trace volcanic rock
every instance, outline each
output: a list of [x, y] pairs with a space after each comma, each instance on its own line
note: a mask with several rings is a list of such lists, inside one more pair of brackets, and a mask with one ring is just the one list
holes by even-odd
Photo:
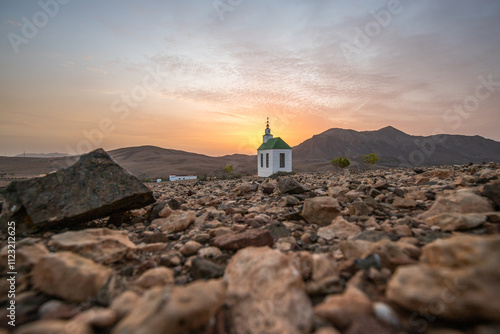
[[481, 213], [494, 211], [491, 205], [486, 198], [480, 196], [468, 191], [458, 191], [453, 193], [439, 196], [436, 201], [429, 210], [421, 215], [423, 219], [443, 213]]
[[305, 200], [302, 215], [307, 222], [311, 224], [316, 224], [321, 226], [325, 226], [331, 224], [333, 220], [340, 215], [341, 209], [337, 200], [331, 197], [325, 196], [310, 198]]
[[[34, 241], [35, 242], [26, 242], [28, 238], [23, 240], [23, 242], [16, 245], [15, 254], [15, 266], [19, 269], [23, 267], [31, 268], [43, 257], [50, 254], [49, 252], [43, 243]], [[10, 247], [6, 246], [0, 251], [0, 267], [8, 264], [9, 252]], [[5, 270], [6, 272], [11, 270]]]
[[424, 221], [429, 225], [434, 226], [438, 226], [444, 231], [467, 230], [481, 225], [486, 222], [487, 218], [486, 214], [472, 213], [467, 214], [451, 213], [444, 213], [438, 215], [429, 217]]
[[79, 231], [70, 231], [53, 235], [49, 242], [49, 246], [62, 250], [71, 251], [80, 255], [91, 259], [99, 263], [108, 264], [121, 260], [128, 252], [132, 251], [136, 248], [135, 244], [130, 241], [127, 231], [119, 231], [106, 228], [95, 228]]
[[226, 289], [226, 283], [221, 280], [211, 280], [209, 281], [197, 281], [183, 286], [167, 287], [163, 288], [157, 287], [148, 290], [130, 313], [112, 330], [111, 334], [129, 334], [164, 333], [181, 334], [204, 326], [216, 313], [224, 302]]
[[265, 246], [272, 246], [274, 243], [274, 239], [272, 235], [269, 230], [251, 229], [241, 233], [230, 233], [221, 235], [217, 237], [212, 240], [212, 244], [217, 247], [221, 249], [236, 250], [247, 247], [252, 246], [256, 247]]
[[342, 196], [348, 193], [349, 192], [349, 188], [345, 186], [334, 186], [328, 188], [328, 196], [333, 197], [337, 197]]
[[339, 276], [339, 270], [337, 262], [332, 254], [312, 254], [312, 268], [310, 280], [306, 281], [306, 291], [311, 295], [322, 295], [336, 293], [340, 293], [344, 288]]
[[281, 238], [285, 238], [289, 236], [290, 236], [290, 232], [286, 227], [286, 226], [281, 223], [272, 223], [274, 224], [270, 224], [267, 228], [271, 233], [276, 240]]
[[370, 314], [372, 310], [372, 304], [369, 298], [364, 293], [354, 286], [348, 286], [343, 294], [339, 295], [333, 295], [328, 297], [320, 304], [314, 308], [314, 313], [318, 316], [331, 322], [336, 327], [342, 329], [348, 327], [355, 318], [364, 315]]
[[134, 283], [134, 284], [139, 286], [145, 289], [151, 288], [155, 286], [161, 286], [170, 285], [174, 284], [174, 273], [171, 269], [164, 267], [158, 267], [156, 268], [152, 268], [145, 271]]
[[284, 177], [286, 178], [281, 178], [278, 182], [278, 187], [281, 193], [284, 194], [301, 194], [305, 192], [309, 191], [306, 187], [293, 179], [294, 178], [288, 177]]
[[353, 202], [348, 206], [348, 211], [350, 215], [362, 216], [366, 216], [370, 215], [373, 210], [366, 204], [363, 202]]
[[5, 201], [0, 219], [0, 226], [4, 227], [9, 218], [19, 222], [26, 219], [19, 217], [27, 217], [34, 229], [84, 222], [110, 215], [115, 212], [140, 208], [155, 202], [151, 191], [134, 176], [120, 166], [102, 149], [98, 149], [80, 157], [77, 163], [72, 166], [44, 176], [21, 181], [10, 182], [3, 195]]
[[278, 333], [309, 333], [312, 325], [313, 315], [311, 303], [304, 291], [302, 279], [300, 275], [290, 262], [287, 256], [279, 251], [270, 249], [266, 247], [257, 248], [253, 247], [248, 247], [237, 252], [231, 259], [226, 269], [224, 278], [228, 283], [227, 297], [226, 302], [229, 306], [233, 322], [232, 329], [234, 333], [263, 333], [272, 331]]
[[189, 241], [180, 248], [180, 252], [185, 256], [188, 256], [195, 255], [201, 247], [202, 246], [200, 243], [190, 240], [192, 241]]
[[115, 298], [111, 303], [110, 307], [115, 313], [120, 320], [129, 313], [136, 305], [140, 298], [137, 293], [130, 290], [126, 290]]
[[500, 210], [500, 182], [496, 182], [494, 183], [485, 185], [481, 194], [481, 195], [486, 197], [490, 199], [493, 203], [495, 207], [496, 210]]
[[300, 204], [300, 201], [294, 196], [288, 195], [281, 198], [278, 203], [278, 206], [283, 207], [292, 206]]
[[184, 230], [192, 224], [193, 224], [196, 218], [196, 212], [192, 211], [182, 211], [178, 210], [173, 212], [166, 218], [160, 218], [156, 219], [151, 223], [160, 226], [160, 231], [170, 233], [182, 231]]
[[435, 316], [446, 319], [463, 321], [480, 319], [494, 321], [500, 321], [500, 299], [491, 297], [500, 295], [500, 287], [498, 283], [500, 279], [500, 236], [476, 236], [460, 235], [443, 240], [439, 240], [424, 246], [420, 264], [399, 267], [388, 283], [386, 295], [392, 301], [412, 311], [431, 316]]
[[354, 259], [359, 258], [369, 251], [373, 243], [368, 241], [362, 240], [345, 240], [340, 243], [339, 248], [343, 254], [347, 259]]
[[221, 266], [211, 261], [201, 257], [197, 257], [192, 260], [191, 265], [191, 276], [195, 279], [209, 279], [222, 277], [224, 274], [224, 268]]
[[417, 204], [415, 200], [408, 198], [404, 198], [397, 196], [399, 197], [396, 197], [393, 203], [393, 206], [397, 208], [411, 209], [416, 207]]
[[112, 271], [111, 269], [98, 264], [90, 260], [70, 252], [58, 252], [41, 258], [38, 263], [34, 266], [32, 273], [32, 281], [35, 288], [49, 295], [57, 296], [69, 301], [80, 302], [96, 295], [99, 291], [107, 283]]
[[66, 334], [70, 333], [75, 334], [92, 334], [93, 331], [89, 325], [82, 322], [62, 320], [54, 320], [41, 320], [27, 324], [21, 327], [15, 331], [15, 334], [34, 334], [32, 333], [41, 334]]
[[361, 229], [357, 225], [347, 222], [343, 217], [339, 216], [329, 225], [322, 227], [318, 229], [317, 235], [329, 241], [334, 239], [336, 237], [342, 239], [346, 239], [350, 237], [356, 236], [357, 234], [361, 233]]

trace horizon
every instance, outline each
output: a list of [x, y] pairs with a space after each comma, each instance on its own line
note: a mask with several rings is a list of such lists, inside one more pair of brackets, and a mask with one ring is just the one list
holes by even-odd
[[9, 156], [46, 153], [82, 154], [102, 146], [106, 150], [148, 145], [214, 156], [241, 154], [253, 155], [261, 142], [267, 116], [273, 135], [294, 146], [333, 127], [372, 132], [390, 125], [410, 135], [425, 136], [436, 134], [479, 136], [499, 142], [500, 106], [500, 3], [494, 0], [468, 1], [360, 1], [338, 3], [287, 1], [210, 1], [178, 2], [87, 1], [39, 0], [0, 3], [0, 88], [0, 154]]
[[[142, 147], [150, 147], [163, 149], [168, 150], [181, 151], [183, 152], [204, 155], [211, 157], [221, 157], [234, 155], [238, 154], [252, 156], [257, 154], [254, 153], [234, 153], [228, 152], [224, 154], [220, 155], [213, 155], [207, 154], [200, 152], [191, 151], [187, 151], [172, 147], [165, 147], [147, 144], [142, 145], [138, 145], [106, 149], [104, 150], [108, 152], [116, 150], [133, 148]], [[398, 131], [402, 131], [390, 125], [389, 125], [382, 128], [374, 130], [365, 130], [359, 131], [351, 129], [337, 128], [332, 128], [325, 130], [306, 139], [297, 145], [292, 145], [292, 148], [297, 146], [310, 139], [314, 136], [319, 135], [325, 132], [332, 130], [338, 129], [350, 131], [365, 132], [376, 132], [386, 128], [392, 128]], [[0, 154], [0, 156], [9, 157], [21, 157], [23, 154], [28, 155], [46, 155], [48, 159], [50, 155], [62, 155], [67, 154], [60, 152], [24, 152], [9, 156]], [[479, 137], [483, 138], [487, 140], [492, 140], [500, 143], [500, 141], [481, 136]], [[464, 136], [472, 137], [480, 135], [461, 135]], [[417, 136], [405, 132], [403, 131], [406, 135], [413, 136]], [[90, 153], [90, 151], [82, 153], [83, 154]], [[422, 137], [428, 137], [427, 135]], [[443, 134], [446, 135], [451, 135], [449, 134]], [[94, 148], [97, 149], [98, 147]]]

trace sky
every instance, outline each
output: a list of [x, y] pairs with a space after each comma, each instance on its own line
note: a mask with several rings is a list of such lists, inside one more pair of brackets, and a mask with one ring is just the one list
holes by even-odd
[[151, 145], [217, 156], [237, 153], [254, 154], [261, 143], [267, 116], [274, 136], [279, 136], [292, 146], [331, 128], [342, 128], [363, 131], [392, 126], [412, 135], [452, 134], [477, 135], [500, 141], [500, 2], [496, 0], [385, 0], [329, 0], [186, 0], [182, 1], [80, 0], [0, 0], [0, 155], [14, 155], [24, 152], [81, 154], [99, 147], [109, 150], [129, 146]]

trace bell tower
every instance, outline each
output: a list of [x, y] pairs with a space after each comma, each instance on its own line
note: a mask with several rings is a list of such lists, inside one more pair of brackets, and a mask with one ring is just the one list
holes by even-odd
[[267, 118], [265, 133], [263, 136], [263, 142], [264, 144], [269, 140], [273, 138], [273, 134], [272, 136], [271, 131], [269, 125], [269, 118]]

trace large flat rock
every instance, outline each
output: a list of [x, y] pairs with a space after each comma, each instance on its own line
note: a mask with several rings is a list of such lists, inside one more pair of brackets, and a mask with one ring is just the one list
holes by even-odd
[[313, 323], [313, 311], [311, 302], [304, 289], [304, 284], [301, 276], [288, 257], [279, 251], [264, 247], [247, 247], [238, 251], [231, 259], [226, 269], [224, 278], [228, 283], [226, 303], [229, 307], [231, 316], [233, 321], [231, 333], [241, 334], [275, 333], [281, 333], [296, 334], [309, 333]]
[[97, 149], [83, 156], [72, 166], [48, 175], [27, 180], [10, 183], [5, 192], [2, 214], [0, 218], [0, 226], [4, 228], [7, 221], [13, 220], [18, 223], [26, 221], [35, 229], [88, 221], [107, 216], [116, 211], [124, 211], [143, 207], [154, 202], [152, 191], [145, 186], [142, 182], [119, 165], [102, 149]]
[[224, 302], [226, 293], [226, 282], [220, 280], [197, 281], [184, 286], [166, 287], [155, 287], [147, 290], [143, 296], [126, 317], [113, 328], [111, 334], [141, 334], [166, 333], [177, 334], [186, 333], [203, 326], [213, 318]]
[[457, 235], [444, 240], [437, 240], [423, 247], [423, 253], [418, 264], [407, 266], [400, 266], [388, 282], [386, 293], [388, 299], [405, 308], [429, 316], [458, 321], [475, 321], [479, 320], [494, 321], [500, 321], [500, 301], [497, 297], [500, 293], [500, 267], [500, 235], [479, 236]]

